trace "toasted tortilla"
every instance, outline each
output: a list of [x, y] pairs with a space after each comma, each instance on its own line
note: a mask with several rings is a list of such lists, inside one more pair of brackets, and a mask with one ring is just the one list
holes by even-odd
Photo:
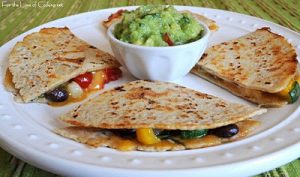
[[246, 105], [242, 105], [237, 103], [231, 103], [222, 99], [190, 89], [184, 87], [176, 84], [156, 81], [154, 82], [139, 80], [127, 83], [119, 87], [109, 90], [86, 102], [60, 117], [61, 120], [70, 124], [77, 126], [110, 129], [131, 129], [144, 128], [167, 129], [193, 130], [200, 129], [210, 129], [238, 122], [266, 112], [266, 109], [262, 109]]
[[298, 63], [295, 50], [291, 44], [283, 37], [270, 31], [270, 29], [265, 27], [248, 34], [239, 38], [210, 47], [204, 54], [191, 72], [226, 89], [232, 93], [262, 106], [271, 107], [279, 107], [288, 103], [286, 99], [278, 95], [277, 93], [285, 89], [291, 81], [293, 81], [297, 75], [297, 71]]
[[[218, 30], [219, 28], [215, 21], [204, 16], [196, 13], [190, 12], [192, 11], [184, 10], [186, 11], [181, 11], [181, 13], [189, 13], [198, 20], [201, 21], [208, 26], [209, 29], [214, 32]], [[109, 28], [113, 23], [117, 22], [123, 18], [123, 13], [126, 11], [121, 9], [121, 10], [118, 11], [112, 14], [108, 17], [108, 19], [103, 21], [102, 24], [105, 28]]]
[[296, 58], [297, 56], [294, 47], [282, 36], [271, 32], [269, 28], [265, 27], [243, 36], [236, 39], [213, 46], [206, 50], [202, 58], [199, 60], [198, 65], [207, 72], [224, 80], [238, 85], [242, 87], [272, 93], [280, 92], [282, 90], [286, 88], [290, 81], [294, 79], [296, 74], [298, 62]]
[[113, 56], [92, 46], [78, 38], [66, 27], [64, 28], [44, 28], [39, 31], [26, 36], [22, 41], [17, 43], [12, 50], [9, 56], [8, 70], [12, 75], [12, 84], [4, 82], [8, 91], [13, 92], [16, 96], [16, 101], [28, 103], [34, 101], [41, 95], [46, 92], [51, 90], [77, 76], [86, 72], [105, 69], [108, 68], [115, 68], [120, 66]]
[[179, 139], [181, 138], [173, 139], [165, 139], [158, 143], [150, 145], [145, 145], [140, 143], [133, 138], [127, 138], [121, 137], [113, 133], [113, 131], [108, 130], [91, 128], [75, 127], [71, 127], [63, 128], [55, 130], [57, 134], [87, 145], [92, 148], [103, 147], [108, 147], [119, 150], [124, 151], [130, 151], [134, 150], [143, 151], [171, 151], [191, 149], [195, 149], [218, 145], [238, 140], [250, 135], [260, 123], [254, 120], [249, 119], [237, 123], [236, 125], [239, 127], [239, 133], [231, 138], [222, 138], [212, 135], [207, 135], [203, 137], [199, 138], [187, 139]]

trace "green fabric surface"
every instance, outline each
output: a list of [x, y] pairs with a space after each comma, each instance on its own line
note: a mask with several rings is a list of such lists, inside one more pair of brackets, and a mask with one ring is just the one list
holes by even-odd
[[[0, 45], [2, 45], [18, 35], [30, 29], [47, 22], [64, 17], [79, 13], [114, 7], [135, 5], [152, 4], [166, 4], [183, 5], [205, 7], [228, 10], [259, 17], [287, 27], [298, 32], [300, 31], [300, 0], [48, 0], [51, 4], [62, 3], [63, 7], [59, 8], [59, 7], [54, 8], [48, 7], [43, 8], [23, 7], [6, 7], [2, 5], [4, 1], [11, 4], [14, 0], [2, 0], [0, 6]], [[14, 157], [0, 148], [0, 177], [53, 177], [58, 175], [47, 172], [32, 166]], [[281, 167], [256, 176], [258, 177], [296, 177], [300, 176], [300, 158], [294, 161]], [[24, 4], [37, 2], [39, 0], [23, 0], [22, 3]], [[20, 0], [15, 0], [16, 4], [20, 2]]]

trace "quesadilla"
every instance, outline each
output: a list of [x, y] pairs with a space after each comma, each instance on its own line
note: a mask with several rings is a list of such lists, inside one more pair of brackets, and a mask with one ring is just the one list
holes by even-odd
[[103, 88], [104, 84], [110, 81], [118, 79], [121, 75], [120, 65], [113, 56], [92, 46], [78, 38], [66, 27], [64, 28], [44, 28], [39, 31], [26, 36], [22, 41], [17, 43], [13, 48], [8, 58], [8, 68], [6, 74], [6, 78], [4, 82], [6, 89], [15, 95], [16, 101], [25, 103], [45, 101], [49, 103], [58, 103], [63, 104], [71, 100], [72, 102], [80, 100], [86, 97], [87, 93], [93, 90], [97, 90]]
[[271, 32], [269, 28], [265, 27], [257, 30], [244, 36], [208, 48], [202, 57], [191, 72], [226, 89], [232, 93], [262, 106], [273, 107], [278, 107], [286, 104], [295, 102], [298, 98], [300, 94], [300, 89], [299, 85], [300, 81], [299, 72], [299, 67], [296, 52], [292, 45], [282, 36]]
[[184, 87], [176, 84], [156, 81], [154, 82], [140, 80], [134, 81], [104, 92], [90, 100], [77, 107], [73, 110], [61, 116], [59, 119], [73, 126], [54, 130], [59, 134], [63, 136], [88, 145], [92, 147], [109, 147], [123, 151], [137, 150], [144, 151], [168, 151], [199, 148], [216, 145], [236, 140], [249, 135], [259, 124], [259, 122], [249, 118], [266, 112], [266, 109], [262, 109], [250, 106], [233, 103], [228, 102], [222, 99], [193, 90]]
[[[192, 14], [193, 17], [200, 21], [201, 21], [207, 25], [211, 31], [217, 31], [219, 27], [218, 26], [215, 21], [204, 16], [196, 13], [191, 12], [187, 10], [183, 11], [180, 12], [182, 13], [188, 13]], [[112, 25], [112, 24], [121, 20], [122, 20], [124, 12], [125, 14], [127, 10], [126, 10], [121, 9], [116, 12], [111, 14], [108, 18], [108, 19], [103, 21], [102, 24], [105, 28], [107, 28]]]

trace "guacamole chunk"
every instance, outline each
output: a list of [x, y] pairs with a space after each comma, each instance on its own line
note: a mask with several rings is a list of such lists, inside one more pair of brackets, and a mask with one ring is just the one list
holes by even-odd
[[142, 6], [133, 11], [126, 11], [123, 18], [121, 22], [117, 24], [113, 32], [116, 38], [122, 41], [133, 44], [147, 46], [168, 46], [185, 44], [196, 40], [200, 38], [203, 28], [197, 21], [194, 17], [188, 13], [180, 13], [172, 6], [163, 6], [149, 5], [147, 6]]

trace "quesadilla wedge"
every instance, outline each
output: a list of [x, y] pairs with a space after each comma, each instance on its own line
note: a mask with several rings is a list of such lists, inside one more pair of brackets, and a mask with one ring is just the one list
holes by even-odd
[[[187, 10], [183, 11], [180, 12], [182, 13], [188, 13], [192, 15], [195, 18], [200, 21], [201, 21], [207, 25], [211, 31], [217, 31], [219, 27], [218, 26], [215, 21], [204, 16], [196, 13], [191, 12]], [[121, 9], [116, 12], [111, 14], [108, 18], [108, 19], [103, 21], [102, 24], [107, 30], [113, 23], [114, 23], [118, 21], [122, 20], [124, 12], [125, 14], [127, 10], [125, 10]]]
[[128, 83], [105, 92], [77, 107], [73, 110], [61, 116], [59, 119], [74, 126], [54, 130], [59, 134], [63, 136], [88, 145], [92, 147], [97, 147], [104, 146], [123, 151], [137, 150], [146, 151], [168, 151], [199, 148], [216, 145], [236, 140], [247, 136], [259, 125], [258, 121], [249, 118], [266, 112], [267, 110], [235, 103], [231, 103], [219, 98], [186, 88], [176, 84], [156, 81], [154, 82], [139, 80]]
[[269, 28], [265, 27], [257, 30], [244, 36], [208, 48], [202, 57], [191, 72], [226, 89], [232, 93], [262, 106], [271, 107], [279, 107], [288, 103], [292, 103], [296, 101], [300, 94], [300, 89], [299, 85], [300, 81], [299, 72], [299, 65], [296, 58], [297, 56], [294, 48], [284, 37], [274, 33]]
[[121, 75], [120, 65], [113, 56], [92, 46], [78, 38], [66, 27], [64, 28], [44, 28], [39, 31], [26, 36], [22, 41], [17, 43], [13, 48], [8, 58], [8, 67], [4, 84], [7, 90], [15, 94], [15, 100], [22, 103], [37, 102], [45, 102], [52, 104], [64, 105], [65, 103], [79, 101], [86, 97], [88, 92], [103, 88], [104, 84], [110, 81], [118, 79]]

